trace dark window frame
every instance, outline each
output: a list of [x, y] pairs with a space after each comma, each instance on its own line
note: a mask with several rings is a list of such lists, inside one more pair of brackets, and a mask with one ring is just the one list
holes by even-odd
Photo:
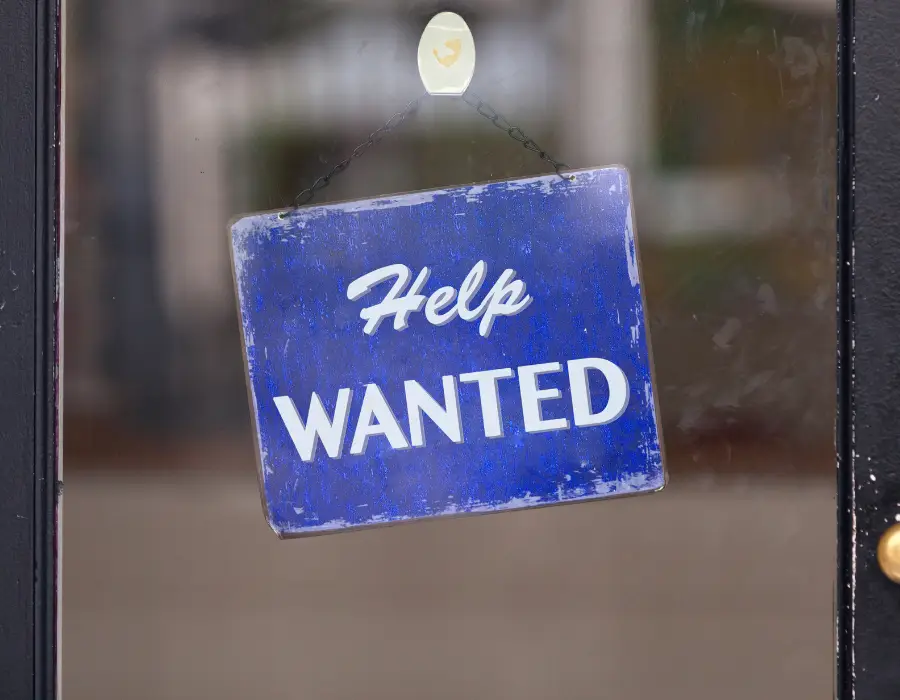
[[841, 0], [839, 5], [838, 262], [838, 411], [837, 432], [838, 464], [837, 685], [839, 699], [872, 700], [900, 697], [900, 586], [889, 581], [880, 570], [876, 555], [879, 540], [900, 514], [900, 390], [900, 357], [894, 347], [900, 336], [900, 281], [895, 274], [900, 267], [900, 135], [896, 117], [900, 108], [900, 4], [870, 0]]
[[52, 698], [57, 692], [57, 475], [58, 273], [60, 61], [60, 6], [47, 0], [0, 0], [0, 239], [0, 550], [3, 562], [0, 577], [0, 696], [12, 698]]

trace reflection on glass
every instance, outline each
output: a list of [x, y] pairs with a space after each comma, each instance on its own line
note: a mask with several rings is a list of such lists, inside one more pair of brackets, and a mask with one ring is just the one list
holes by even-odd
[[[820, 698], [831, 692], [833, 531], [835, 7], [829, 0], [480, 0], [471, 2], [226, 0], [186, 3], [145, 0], [71, 0], [68, 5], [64, 450], [66, 493], [64, 530], [63, 689], [70, 698], [283, 697], [545, 697], [676, 698]], [[463, 13], [476, 38], [479, 62], [472, 88], [559, 159], [576, 169], [620, 162], [631, 169], [671, 483], [666, 493], [652, 497], [286, 543], [276, 542], [260, 511], [226, 234], [229, 220], [242, 213], [285, 206], [421, 91], [415, 58], [420, 29], [440, 9]], [[433, 99], [320, 193], [319, 202], [544, 173], [549, 167], [457, 99]]]

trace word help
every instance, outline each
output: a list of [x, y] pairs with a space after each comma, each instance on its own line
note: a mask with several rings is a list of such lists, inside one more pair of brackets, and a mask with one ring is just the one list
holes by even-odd
[[434, 326], [446, 325], [458, 317], [467, 322], [474, 322], [480, 318], [479, 333], [486, 338], [490, 335], [496, 318], [500, 316], [514, 316], [524, 311], [534, 300], [528, 296], [525, 283], [515, 279], [516, 271], [506, 269], [479, 305], [472, 308], [470, 304], [481, 288], [487, 275], [487, 264], [480, 260], [466, 276], [458, 292], [454, 287], [441, 287], [429, 297], [420, 294], [432, 273], [428, 267], [423, 268], [410, 287], [412, 273], [406, 265], [396, 264], [382, 267], [355, 280], [348, 287], [347, 296], [350, 301], [356, 301], [368, 294], [378, 285], [393, 279], [394, 284], [381, 302], [363, 309], [359, 315], [365, 322], [364, 334], [373, 335], [385, 319], [394, 316], [394, 330], [403, 331], [408, 327], [410, 315], [425, 308], [425, 318]]

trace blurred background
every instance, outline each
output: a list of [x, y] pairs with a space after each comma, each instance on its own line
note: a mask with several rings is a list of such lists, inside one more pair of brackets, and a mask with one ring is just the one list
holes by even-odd
[[[112, 698], [514, 698], [823, 699], [832, 695], [834, 547], [836, 8], [834, 0], [478, 0], [459, 2], [398, 0], [66, 0], [66, 155], [64, 334], [63, 692], [69, 700]], [[284, 206], [420, 92], [415, 56], [420, 32], [432, 15], [445, 9], [462, 13], [474, 31], [479, 58], [473, 89], [574, 169], [620, 163], [630, 167], [670, 479], [668, 490], [654, 496], [278, 543], [262, 517], [227, 242], [228, 222], [241, 213]], [[543, 173], [547, 166], [458, 100], [434, 99], [321, 193], [320, 202]]]

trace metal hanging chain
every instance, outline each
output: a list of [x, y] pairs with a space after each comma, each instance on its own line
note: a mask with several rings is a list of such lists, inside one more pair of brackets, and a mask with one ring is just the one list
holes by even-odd
[[553, 158], [533, 140], [526, 135], [521, 128], [513, 125], [500, 113], [479, 97], [467, 91], [461, 97], [465, 103], [474, 108], [481, 115], [490, 121], [498, 128], [504, 131], [514, 140], [522, 144], [524, 148], [535, 153], [543, 160], [551, 165], [559, 177], [567, 181], [571, 181], [575, 179], [573, 175], [565, 175], [560, 171], [568, 169], [568, 165]]
[[394, 115], [382, 126], [370, 134], [366, 141], [356, 147], [349, 156], [337, 164], [325, 175], [320, 177], [309, 187], [300, 192], [297, 196], [291, 209], [281, 214], [281, 218], [287, 217], [311, 201], [317, 192], [327, 187], [331, 182], [333, 178], [347, 170], [354, 160], [360, 157], [370, 148], [378, 143], [390, 132], [400, 126], [403, 122], [417, 111], [422, 101], [428, 95], [426, 93], [409, 102], [404, 109]]
[[[354, 160], [360, 157], [373, 146], [379, 143], [387, 134], [400, 126], [404, 121], [417, 112], [422, 101], [427, 96], [427, 92], [408, 103], [404, 109], [394, 115], [381, 127], [370, 134], [367, 140], [355, 148], [349, 156], [337, 164], [325, 175], [320, 177], [309, 187], [300, 192], [295, 199], [293, 206], [287, 211], [280, 214], [280, 218], [286, 218], [311, 201], [319, 191], [327, 187], [335, 177], [348, 169]], [[464, 102], [477, 110], [479, 114], [486, 118], [529, 151], [536, 153], [540, 158], [551, 165], [559, 177], [567, 181], [574, 180], [574, 176], [562, 174], [562, 171], [569, 168], [566, 164], [555, 159], [524, 133], [521, 128], [513, 125], [502, 115], [479, 97], [466, 92], [461, 97]]]

